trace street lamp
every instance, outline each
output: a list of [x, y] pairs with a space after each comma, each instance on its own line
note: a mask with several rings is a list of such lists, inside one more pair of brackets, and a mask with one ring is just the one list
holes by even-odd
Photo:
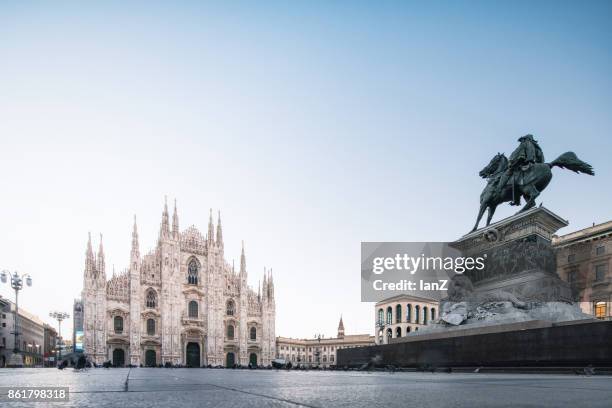
[[18, 323], [19, 310], [18, 307], [18, 292], [23, 289], [23, 280], [25, 277], [25, 282], [28, 287], [32, 286], [32, 277], [27, 273], [21, 276], [19, 275], [17, 271], [11, 274], [11, 271], [3, 270], [0, 275], [0, 281], [6, 284], [10, 277], [10, 285], [15, 291], [15, 302], [14, 325], [14, 344], [13, 353], [9, 359], [8, 367], [23, 367], [23, 356], [20, 354], [18, 336], [19, 336]]
[[61, 359], [61, 351], [62, 343], [61, 328], [61, 324], [63, 320], [70, 317], [69, 313], [64, 312], [54, 311], [49, 313], [49, 316], [57, 320], [58, 322], [58, 326], [59, 348], [58, 363]]

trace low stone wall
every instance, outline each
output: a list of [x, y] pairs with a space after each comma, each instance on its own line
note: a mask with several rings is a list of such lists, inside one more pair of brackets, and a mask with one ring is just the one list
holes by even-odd
[[554, 323], [547, 327], [529, 328], [507, 331], [459, 335], [455, 332], [451, 337], [437, 336], [426, 336], [422, 339], [415, 335], [407, 341], [383, 345], [337, 350], [337, 367], [358, 367], [373, 361], [377, 366], [393, 365], [397, 367], [455, 367], [486, 366], [511, 367], [534, 366], [585, 366], [591, 364], [595, 366], [612, 366], [612, 321]]

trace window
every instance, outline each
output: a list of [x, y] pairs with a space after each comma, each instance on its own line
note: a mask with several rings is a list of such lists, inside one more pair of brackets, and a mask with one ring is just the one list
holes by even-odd
[[251, 327], [250, 330], [250, 340], [256, 340], [257, 335], [256, 332], [257, 332], [256, 327]]
[[198, 316], [198, 304], [197, 302], [192, 300], [192, 301], [189, 302], [188, 307], [188, 316], [191, 318], [197, 318]]
[[596, 282], [600, 282], [604, 280], [607, 270], [607, 264], [602, 264], [600, 265], [596, 265], [595, 268], [595, 280]]
[[423, 309], [423, 324], [425, 324], [425, 326], [428, 322], [428, 308], [425, 306]]
[[332, 354], [330, 357], [330, 362], [334, 362], [334, 357]]
[[401, 305], [397, 305], [396, 308], [396, 320], [395, 318], [396, 323], [401, 323], [402, 308]]
[[389, 306], [387, 309], [387, 316], [386, 320], [387, 324], [392, 324], [392, 308]]
[[233, 316], [235, 312], [235, 305], [232, 299], [227, 302], [226, 309], [226, 314], [229, 316]]
[[412, 307], [411, 303], [410, 305], [409, 303], [407, 306], [407, 316], [406, 314], [407, 320], [405, 321], [409, 322], [411, 321]]
[[234, 326], [231, 324], [227, 326], [227, 337], [229, 340], [233, 340], [234, 338]]
[[596, 248], [596, 255], [601, 255], [605, 253], [605, 247], [603, 246], [599, 246], [597, 247]]
[[154, 319], [151, 318], [147, 320], [147, 334], [151, 336], [155, 335], [155, 328], [156, 324]]
[[436, 317], [436, 312], [435, 308], [431, 308], [431, 320], [434, 321]]
[[188, 265], [188, 274], [187, 278], [188, 284], [198, 285], [198, 275], [199, 267], [198, 263], [196, 259], [191, 259], [191, 260]]
[[396, 329], [396, 338], [402, 337], [401, 336], [401, 329], [402, 328], [398, 327]]
[[417, 306], [415, 306], [415, 323], [417, 323], [417, 325], [420, 321], [420, 315], [419, 317], [420, 312], [420, 308], [417, 304]]
[[115, 333], [120, 334], [123, 332], [123, 318], [120, 316], [115, 316], [114, 319], [114, 329]]
[[381, 327], [384, 323], [384, 312], [382, 308], [378, 310], [378, 323]]
[[156, 300], [156, 293], [153, 289], [149, 289], [151, 290], [147, 291], [146, 300], [146, 307], [149, 308], [155, 308], [157, 303]]
[[606, 302], [596, 302], [595, 305], [595, 317], [601, 319], [603, 319], [607, 317], [607, 307]]
[[575, 260], [575, 254], [570, 254], [569, 256], [568, 254], [567, 262], [570, 263], [574, 262]]

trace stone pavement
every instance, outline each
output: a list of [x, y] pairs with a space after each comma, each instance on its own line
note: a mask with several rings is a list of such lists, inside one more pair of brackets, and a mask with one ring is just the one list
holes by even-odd
[[81, 372], [70, 370], [41, 369], [0, 369], [0, 386], [70, 386], [70, 401], [53, 403], [38, 402], [24, 403], [1, 403], [3, 408], [26, 407], [233, 407], [491, 407], [610, 407], [612, 399], [612, 377], [538, 374], [414, 373], [302, 371], [199, 369], [136, 368], [132, 369], [91, 369]]

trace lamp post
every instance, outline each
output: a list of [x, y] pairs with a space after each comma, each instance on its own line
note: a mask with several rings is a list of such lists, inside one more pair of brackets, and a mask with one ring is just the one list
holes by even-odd
[[54, 311], [50, 313], [49, 312], [49, 316], [57, 320], [58, 322], [58, 332], [59, 344], [59, 348], [58, 363], [60, 359], [61, 361], [61, 351], [62, 343], [61, 328], [61, 324], [63, 320], [70, 317], [69, 313], [64, 312]]
[[23, 367], [23, 356], [20, 354], [18, 337], [19, 335], [19, 322], [18, 318], [19, 314], [18, 303], [18, 292], [23, 289], [23, 281], [25, 278], [26, 285], [30, 287], [32, 286], [32, 279], [30, 275], [26, 273], [26, 274], [20, 276], [17, 271], [13, 273], [4, 269], [0, 275], [0, 279], [2, 283], [7, 283], [10, 277], [10, 284], [15, 292], [15, 302], [14, 325], [14, 344], [13, 353], [9, 359], [8, 367]]

